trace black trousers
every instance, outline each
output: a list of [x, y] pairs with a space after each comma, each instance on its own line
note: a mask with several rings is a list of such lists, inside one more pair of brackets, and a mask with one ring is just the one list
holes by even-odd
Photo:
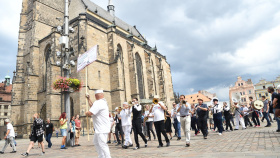
[[119, 132], [120, 134], [122, 139], [122, 145], [124, 141], [124, 134], [122, 128], [121, 123], [117, 123], [115, 127], [115, 134], [117, 138], [118, 143], [121, 143], [120, 139], [119, 138]]
[[192, 130], [195, 130], [195, 134], [197, 134], [198, 133], [197, 122], [196, 116], [192, 117], [191, 118], [191, 126]]
[[208, 135], [207, 124], [207, 117], [198, 117], [198, 122], [199, 128], [203, 134], [204, 138], [205, 137]]
[[140, 135], [145, 143], [147, 143], [147, 140], [142, 132], [142, 130], [141, 123], [142, 123], [141, 119], [135, 119], [137, 120], [133, 120], [132, 123], [134, 133], [134, 137], [136, 145], [136, 147], [140, 148], [139, 142], [138, 139], [138, 135]]
[[245, 115], [244, 118], [245, 125], [247, 128], [248, 125], [252, 126], [252, 124], [249, 119], [248, 115]]
[[227, 131], [229, 126], [230, 130], [233, 130], [232, 126], [230, 122], [231, 118], [231, 115], [229, 111], [224, 111], [224, 114], [226, 122], [226, 129]]
[[222, 113], [221, 112], [219, 113], [213, 114], [214, 125], [215, 123], [216, 125], [216, 126], [218, 129], [219, 133], [222, 133], [223, 131], [222, 115]]
[[152, 133], [155, 139], [155, 134], [152, 128], [153, 122], [146, 122], [147, 131], [149, 139], [151, 139], [150, 131], [151, 133], [152, 131]]
[[260, 126], [260, 120], [259, 122], [258, 112], [256, 111], [255, 110], [252, 114], [252, 119], [255, 125], [258, 126], [256, 125]]
[[164, 120], [160, 120], [162, 121], [158, 121], [154, 122], [154, 124], [156, 131], [158, 139], [159, 145], [162, 146], [163, 146], [163, 144], [161, 139], [161, 135], [162, 133], [165, 138], [167, 144], [169, 141], [169, 140], [166, 133], [165, 129], [165, 125]]

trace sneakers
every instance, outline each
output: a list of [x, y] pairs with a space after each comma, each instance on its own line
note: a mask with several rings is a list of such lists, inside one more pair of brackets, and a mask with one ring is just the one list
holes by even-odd
[[129, 147], [133, 147], [133, 144], [130, 144]]
[[115, 141], [114, 139], [113, 143], [117, 143], [116, 139]]
[[159, 148], [163, 147], [163, 145], [159, 145], [159, 146], [156, 147]]
[[207, 136], [205, 136], [204, 139], [207, 139]]
[[111, 144], [111, 140], [110, 139], [107, 143], [107, 144]]
[[42, 156], [46, 153], [44, 152], [42, 152], [41, 155]]
[[184, 147], [190, 147], [190, 143], [186, 143], [186, 146]]
[[10, 152], [11, 153], [16, 153], [16, 151], [12, 150], [14, 151]]
[[222, 134], [223, 133], [219, 133], [220, 137]]
[[271, 125], [267, 125], [264, 127], [271, 127]]
[[147, 141], [145, 144], [145, 147], [147, 147]]
[[4, 152], [0, 151], [0, 154], [4, 154]]
[[257, 125], [257, 127], [260, 127], [260, 125]]
[[140, 147], [136, 147], [132, 150], [138, 150], [139, 148]]
[[180, 138], [179, 136], [177, 140], [181, 140], [181, 136]]
[[61, 145], [61, 149], [68, 149], [63, 145]]
[[21, 154], [22, 156], [27, 157], [29, 155], [26, 151], [26, 153]]
[[127, 149], [128, 147], [129, 146], [123, 145], [122, 148]]

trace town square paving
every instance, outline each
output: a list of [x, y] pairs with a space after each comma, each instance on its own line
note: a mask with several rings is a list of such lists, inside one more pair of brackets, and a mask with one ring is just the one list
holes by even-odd
[[[247, 158], [280, 158], [280, 133], [275, 132], [276, 127], [276, 123], [273, 123], [273, 126], [268, 128], [263, 127], [257, 128], [249, 128], [246, 130], [241, 130], [230, 132], [224, 132], [222, 136], [219, 136], [216, 132], [210, 131], [209, 132], [208, 140], [204, 140], [201, 134], [195, 137], [192, 131], [191, 143], [191, 147], [187, 148], [183, 139], [178, 142], [175, 137], [171, 141], [171, 146], [167, 147], [157, 148], [158, 144], [156, 139], [148, 142], [148, 147], [144, 149], [144, 143], [140, 137], [139, 138], [142, 146], [139, 150], [127, 149], [122, 149], [120, 146], [116, 147], [115, 144], [109, 144], [111, 154], [112, 158], [128, 158], [132, 157], [141, 158], [154, 158], [161, 157], [165, 158], [184, 157], [197, 157], [202, 158], [206, 157], [227, 158], [231, 157], [238, 158], [246, 157]], [[60, 150], [61, 137], [53, 137], [52, 139], [53, 145], [51, 149], [45, 149], [46, 153], [42, 156], [40, 154], [40, 150], [36, 142], [35, 149], [31, 150], [29, 157], [35, 158], [36, 157], [43, 157], [72, 158], [79, 158], [98, 157], [92, 142], [94, 136], [90, 134], [90, 141], [87, 141], [87, 135], [81, 136], [80, 147], [70, 147], [65, 150]], [[7, 158], [13, 158], [22, 157], [20, 154], [25, 152], [29, 143], [29, 139], [17, 139], [17, 153], [11, 154], [12, 148], [8, 147], [3, 155], [0, 155], [0, 157]], [[4, 144], [4, 140], [0, 140], [0, 148], [2, 148]], [[133, 137], [132, 133], [131, 137]]]

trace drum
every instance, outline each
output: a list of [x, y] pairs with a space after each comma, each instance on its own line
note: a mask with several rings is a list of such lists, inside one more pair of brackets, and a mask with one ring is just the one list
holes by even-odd
[[259, 100], [256, 100], [252, 106], [255, 110], [261, 110], [264, 106], [263, 102]]

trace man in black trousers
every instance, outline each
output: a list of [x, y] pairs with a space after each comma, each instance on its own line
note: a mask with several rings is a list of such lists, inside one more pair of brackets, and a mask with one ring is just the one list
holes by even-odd
[[206, 139], [207, 139], [208, 132], [207, 127], [207, 118], [208, 108], [206, 104], [203, 104], [203, 100], [202, 98], [198, 98], [198, 103], [199, 103], [196, 107], [196, 109], [198, 117], [198, 122], [199, 128], [202, 132], [205, 140]]
[[[119, 144], [123, 144], [124, 140], [124, 134], [122, 128], [120, 113], [120, 111], [117, 106], [115, 110], [116, 111], [116, 115], [114, 119], [116, 124], [115, 129], [115, 134], [117, 138], [117, 142], [116, 146], [121, 145]], [[120, 133], [122, 141], [120, 141], [119, 134]]]
[[142, 126], [141, 128], [142, 120], [141, 121], [142, 113], [142, 107], [138, 102], [138, 98], [134, 98], [132, 104], [133, 102], [133, 105], [131, 109], [131, 110], [133, 114], [132, 126], [133, 126], [134, 137], [136, 146], [134, 149], [135, 150], [139, 149], [140, 147], [138, 139], [138, 135], [140, 135], [145, 143], [145, 147], [147, 147], [147, 140], [142, 132]]
[[[159, 102], [156, 104], [157, 103], [152, 104], [152, 108], [150, 109], [150, 113], [154, 113], [154, 124], [156, 131], [158, 139], [159, 145], [157, 148], [159, 148], [163, 147], [163, 144], [161, 139], [161, 135], [162, 133], [165, 138], [166, 144], [166, 147], [170, 146], [170, 142], [167, 136], [165, 129], [165, 124], [164, 122], [165, 118], [165, 114], [164, 114], [166, 109], [168, 109], [164, 106], [163, 102]], [[154, 96], [154, 98], [159, 100], [159, 96]]]

